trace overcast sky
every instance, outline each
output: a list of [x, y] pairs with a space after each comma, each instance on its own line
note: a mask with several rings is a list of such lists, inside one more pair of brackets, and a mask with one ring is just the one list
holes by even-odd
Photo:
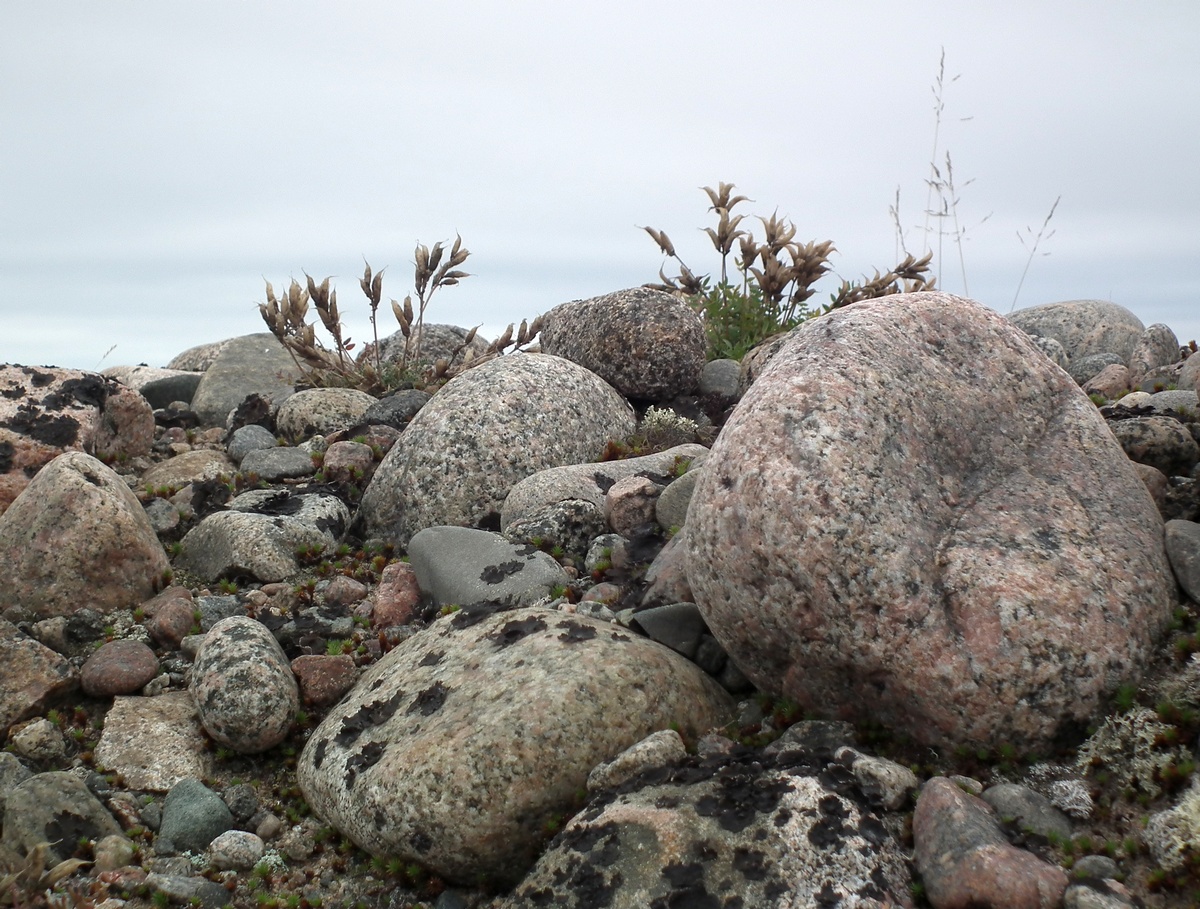
[[[367, 340], [367, 307], [356, 285], [364, 259], [385, 272], [384, 299], [410, 291], [413, 244], [463, 236], [473, 276], [435, 296], [427, 318], [494, 330], [562, 303], [654, 280], [664, 259], [640, 225], [665, 229], [694, 271], [713, 270], [718, 262], [700, 228], [712, 223], [701, 186], [729, 180], [754, 201], [740, 212], [791, 217], [801, 239], [833, 240], [837, 275], [850, 278], [895, 264], [897, 234], [888, 212], [898, 188], [907, 245], [916, 250], [937, 238], [922, 227], [935, 126], [933, 85], [944, 47], [945, 79], [937, 162], [953, 157], [968, 295], [1008, 313], [1035, 236], [1056, 198], [1062, 197], [1021, 289], [1017, 308], [1068, 299], [1112, 299], [1148, 323], [1165, 322], [1185, 341], [1200, 334], [1200, 3], [1179, 2], [836, 2], [459, 2], [45, 2], [0, 5], [0, 361], [93, 368], [143, 362], [158, 366], [192, 345], [264, 329], [255, 304], [264, 299], [263, 280], [333, 276], [350, 335]], [[948, 239], [941, 258], [943, 288], [964, 293], [956, 246]], [[816, 299], [826, 299], [839, 282], [831, 276]], [[396, 328], [382, 309], [381, 334]]]

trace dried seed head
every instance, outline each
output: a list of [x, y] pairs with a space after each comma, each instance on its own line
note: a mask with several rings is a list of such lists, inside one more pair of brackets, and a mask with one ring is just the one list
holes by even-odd
[[676, 251], [670, 239], [664, 232], [656, 230], [650, 226], [641, 228], [648, 233], [665, 255], [671, 258], [676, 258]]

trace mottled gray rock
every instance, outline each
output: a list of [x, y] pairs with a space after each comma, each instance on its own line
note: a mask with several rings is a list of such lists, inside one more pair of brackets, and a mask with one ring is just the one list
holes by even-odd
[[174, 785], [165, 799], [161, 824], [155, 844], [156, 851], [163, 853], [190, 851], [204, 853], [213, 839], [233, 826], [232, 814], [219, 796], [197, 779], [185, 779]]
[[1072, 831], [1071, 823], [1066, 814], [1052, 804], [1050, 800], [1026, 786], [1010, 783], [1003, 783], [986, 788], [981, 797], [993, 808], [1000, 819], [1012, 823], [1018, 831], [1031, 832], [1051, 840], [1065, 841], [1070, 838]]
[[504, 538], [516, 544], [530, 543], [543, 549], [561, 547], [564, 555], [582, 563], [592, 540], [608, 530], [602, 508], [589, 501], [570, 499], [537, 508], [527, 512], [521, 517], [506, 524], [503, 533]]
[[583, 463], [551, 468], [534, 473], [513, 486], [504, 501], [501, 516], [501, 530], [507, 530], [511, 523], [546, 506], [569, 500], [587, 501], [603, 509], [606, 494], [616, 482], [627, 477], [641, 475], [666, 483], [672, 479], [672, 472], [681, 459], [688, 459], [694, 463], [707, 455], [708, 449], [699, 444], [689, 443], [661, 452], [640, 457], [612, 461]]
[[656, 502], [666, 484], [656, 482], [642, 475], [631, 475], [616, 481], [604, 495], [604, 516], [609, 527], [615, 532], [630, 538], [639, 530], [655, 523]]
[[588, 791], [593, 793], [603, 789], [614, 789], [636, 776], [649, 770], [657, 770], [686, 760], [687, 748], [676, 730], [666, 729], [654, 733], [631, 746], [612, 759], [596, 766], [588, 776], [587, 785]]
[[327, 545], [327, 537], [313, 528], [298, 522], [241, 512], [220, 512], [208, 516], [183, 538], [177, 564], [209, 582], [224, 579], [250, 578], [265, 582], [281, 581], [298, 571], [295, 555], [297, 548]]
[[253, 450], [246, 453], [240, 463], [241, 472], [255, 474], [263, 481], [274, 482], [286, 479], [293, 479], [312, 475], [317, 471], [310, 452], [300, 448], [279, 446]]
[[674, 527], [682, 528], [686, 521], [687, 511], [699, 477], [699, 470], [693, 466], [687, 473], [671, 482], [658, 497], [655, 507], [655, 520], [665, 531]]
[[236, 470], [236, 466], [230, 458], [218, 451], [201, 449], [182, 453], [153, 466], [142, 475], [141, 488], [146, 489], [155, 489], [165, 487], [180, 489], [190, 484], [214, 479], [221, 476], [232, 477]]
[[616, 909], [741, 906], [769, 909], [834, 906], [911, 907], [910, 874], [903, 850], [849, 779], [778, 766], [754, 753], [689, 759], [681, 770], [653, 772], [596, 799], [572, 819], [512, 895], [495, 901], [493, 909], [532, 909], [543, 906], [581, 907], [601, 905]]
[[1039, 749], [1069, 720], [1086, 721], [1107, 693], [1140, 674], [1172, 611], [1174, 582], [1162, 552], [1162, 522], [1148, 493], [1098, 412], [1068, 376], [1039, 354], [1025, 335], [979, 304], [937, 292], [894, 296], [850, 306], [798, 327], [737, 408], [714, 445], [688, 511], [687, 538], [690, 587], [704, 617], [739, 669], [764, 690], [782, 691], [807, 710], [883, 722], [927, 743], [992, 742], [999, 728], [1024, 749]]
[[1156, 468], [1168, 476], [1185, 476], [1200, 459], [1200, 446], [1184, 424], [1173, 418], [1164, 416], [1145, 416], [1111, 421], [1109, 425], [1121, 446], [1130, 459]]
[[289, 397], [280, 407], [276, 416], [276, 425], [282, 435], [294, 442], [300, 442], [314, 435], [327, 435], [359, 424], [369, 409], [378, 402], [376, 398], [357, 389], [341, 388], [314, 388], [300, 391]]
[[117, 697], [105, 717], [105, 725], [95, 752], [96, 763], [119, 774], [128, 788], [164, 793], [181, 780], [189, 778], [207, 778], [213, 773], [213, 757], [201, 726], [193, 697], [188, 691], [171, 691], [152, 697]]
[[686, 525], [668, 541], [647, 567], [644, 577], [646, 585], [641, 601], [643, 606], [677, 603], [692, 603], [694, 599], [687, 576], [687, 568]]
[[922, 788], [913, 816], [913, 834], [916, 863], [932, 905], [941, 909], [1056, 909], [1067, 884], [1067, 877], [1063, 870], [1009, 844], [991, 807], [984, 801], [963, 791], [957, 784], [943, 776], [928, 781]]
[[1050, 337], [1040, 337], [1034, 336], [1033, 340], [1035, 344], [1050, 360], [1062, 369], [1069, 369], [1070, 359], [1061, 343]]
[[1189, 388], [1200, 392], [1200, 356], [1193, 352], [1183, 363], [1178, 375], [1177, 387], [1185, 389]]
[[273, 335], [266, 331], [227, 340], [205, 371], [192, 399], [192, 408], [205, 426], [225, 426], [229, 414], [251, 394], [257, 394], [278, 403], [292, 393], [300, 373], [292, 357]]
[[1166, 552], [1173, 572], [1181, 587], [1194, 602], [1200, 603], [1200, 523], [1181, 520], [1171, 520], [1165, 524], [1165, 538]]
[[[1068, 886], [1064, 893], [1062, 905], [1063, 909], [1138, 909], [1142, 904], [1134, 900], [1125, 886], [1114, 879], [1095, 879]], [[1076, 876], [1081, 875], [1078, 862], [1073, 870]]]
[[[1071, 376], [1079, 385], [1083, 386], [1111, 366], [1126, 366], [1122, 358], [1115, 353], [1106, 351], [1087, 355], [1071, 361], [1068, 371]], [[1126, 377], [1130, 376], [1126, 367]], [[1035, 343], [1039, 339], [1035, 337]]]
[[[1200, 394], [1187, 388], [1161, 391], [1148, 395], [1144, 403], [1154, 409], [1156, 413], [1165, 413], [1169, 411], [1185, 414], [1190, 413], [1200, 421]], [[1120, 403], [1126, 403], [1123, 399]]]
[[1174, 332], [1166, 324], [1156, 323], [1147, 327], [1134, 346], [1127, 364], [1134, 378], [1135, 384], [1142, 377], [1161, 367], [1172, 365], [1180, 359], [1180, 344]]
[[865, 754], [847, 746], [838, 749], [834, 756], [837, 762], [852, 772], [860, 789], [872, 805], [890, 811], [901, 810], [909, 804], [910, 796], [919, 788], [919, 780], [910, 769], [893, 761]]
[[14, 730], [10, 730], [8, 745], [19, 756], [39, 765], [57, 764], [66, 758], [66, 747], [61, 728], [44, 718], [38, 718]]
[[0, 365], [0, 512], [4, 511], [28, 484], [41, 467], [67, 451], [82, 451], [100, 458], [135, 457], [147, 454], [154, 439], [154, 418], [150, 407], [140, 394], [114, 381], [93, 373], [66, 369]]
[[143, 508], [122, 478], [95, 458], [78, 451], [68, 451], [46, 465], [0, 517], [0, 561], [6, 568], [7, 582], [0, 586], [0, 610], [17, 605], [38, 618], [69, 614], [85, 606], [102, 613], [130, 607], [152, 596], [160, 587], [170, 564]]
[[598, 376], [564, 359], [538, 354], [511, 354], [477, 366], [451, 380], [419, 412], [378, 467], [361, 500], [360, 515], [368, 535], [406, 546], [413, 534], [426, 527], [449, 524], [499, 529], [500, 508], [513, 485], [545, 468], [590, 461], [598, 457], [608, 439], [626, 437], [635, 425], [629, 404]]
[[1029, 335], [1054, 338], [1062, 344], [1073, 366], [1078, 360], [1091, 354], [1107, 352], [1117, 355], [1122, 363], [1128, 364], [1134, 349], [1146, 328], [1130, 310], [1111, 302], [1096, 300], [1075, 300], [1030, 307], [1009, 315], [1008, 319]]
[[[464, 348], [464, 343], [469, 330], [460, 326], [435, 323], [425, 323], [409, 342], [410, 362], [432, 364], [442, 357], [455, 364], [462, 362], [465, 352], [469, 351], [476, 357], [486, 352], [490, 342], [478, 334]], [[380, 342], [382, 347], [382, 362], [386, 364], [398, 363], [405, 358], [406, 340], [401, 331], [397, 331]]]
[[172, 358], [165, 368], [170, 370], [193, 371], [203, 372], [209, 368], [220, 354], [234, 339], [225, 339], [220, 341], [206, 343], [189, 348]]
[[0, 619], [0, 666], [4, 667], [0, 675], [0, 729], [6, 729], [14, 723], [41, 713], [46, 705], [78, 685], [78, 675], [68, 662], [58, 654], [22, 632], [10, 622]]
[[119, 824], [90, 791], [80, 777], [62, 770], [34, 775], [9, 790], [5, 805], [2, 840], [4, 845], [22, 855], [42, 843], [49, 844], [49, 861], [51, 865], [71, 857], [81, 838], [98, 840], [105, 836], [122, 833]]
[[361, 422], [365, 424], [380, 424], [403, 429], [432, 397], [429, 393], [416, 389], [405, 389], [378, 400], [362, 415]]
[[484, 601], [528, 605], [547, 597], [554, 588], [566, 586], [571, 581], [558, 562], [546, 553], [524, 544], [512, 544], [497, 533], [453, 526], [424, 528], [411, 539], [408, 552], [411, 566], [423, 595], [437, 605], [466, 605]]
[[732, 714], [733, 702], [714, 682], [676, 653], [618, 627], [550, 610], [524, 608], [499, 612], [487, 605], [460, 609], [406, 640], [376, 663], [312, 734], [301, 755], [297, 772], [303, 795], [317, 813], [371, 853], [415, 861], [450, 881], [514, 883], [538, 855], [548, 822], [571, 810], [592, 769], [655, 731], [676, 725], [689, 738], [725, 722]]
[[641, 287], [562, 304], [545, 314], [541, 337], [542, 352], [563, 357], [596, 373], [627, 397], [661, 402], [695, 391], [704, 362], [707, 344], [702, 321], [695, 311], [676, 295]]
[[732, 403], [739, 397], [739, 382], [741, 366], [739, 361], [730, 359], [717, 359], [706, 362], [700, 372], [698, 392], [701, 396], [713, 396], [723, 402]]
[[165, 369], [146, 366], [119, 366], [108, 368], [102, 371], [101, 375], [114, 378], [142, 395], [153, 409], [164, 408], [174, 402], [190, 403], [201, 378], [201, 372]]
[[193, 667], [190, 687], [196, 702], [201, 724], [214, 740], [240, 753], [258, 753], [273, 747], [286, 737], [299, 705], [298, 687], [282, 648], [264, 625], [248, 616], [221, 619], [207, 634]]
[[278, 445], [278, 439], [266, 428], [257, 424], [250, 424], [238, 428], [231, 436], [226, 447], [229, 458], [240, 464], [244, 457], [249, 453], [256, 450], [271, 449]]
[[265, 845], [262, 839], [254, 833], [240, 830], [227, 830], [213, 839], [209, 845], [209, 855], [213, 866], [219, 870], [237, 870], [246, 871], [252, 869], [262, 858], [265, 852]]

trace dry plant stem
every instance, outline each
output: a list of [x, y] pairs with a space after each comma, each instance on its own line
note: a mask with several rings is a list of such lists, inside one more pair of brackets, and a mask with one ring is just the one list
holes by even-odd
[[[1014, 310], [1024, 281], [1037, 251], [1039, 245], [1043, 239], [1048, 239], [1053, 236], [1054, 231], [1045, 232], [1061, 199], [1061, 195], [1055, 199], [1034, 240], [1027, 259], [1010, 308], [1010, 313]], [[1018, 230], [1017, 236], [1024, 247], [1025, 241]], [[1032, 229], [1027, 227], [1026, 231], [1032, 235]], [[1049, 255], [1048, 252], [1042, 255]]]

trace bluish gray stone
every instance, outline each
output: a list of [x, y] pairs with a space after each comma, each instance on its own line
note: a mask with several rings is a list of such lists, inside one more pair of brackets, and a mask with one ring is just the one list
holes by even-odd
[[161, 852], [203, 852], [214, 838], [233, 827], [233, 817], [223, 800], [199, 780], [188, 779], [178, 782], [169, 792], [163, 806], [163, 814], [155, 849]]

